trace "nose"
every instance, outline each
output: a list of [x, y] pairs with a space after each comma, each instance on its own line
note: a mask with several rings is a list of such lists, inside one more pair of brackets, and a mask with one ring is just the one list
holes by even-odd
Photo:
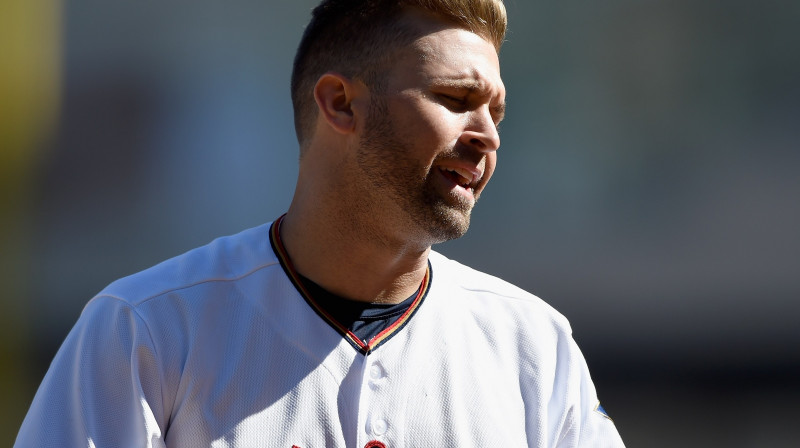
[[461, 137], [461, 142], [482, 152], [489, 152], [496, 151], [500, 145], [500, 139], [497, 127], [491, 114], [488, 107], [482, 107], [472, 111], [469, 116], [468, 123]]

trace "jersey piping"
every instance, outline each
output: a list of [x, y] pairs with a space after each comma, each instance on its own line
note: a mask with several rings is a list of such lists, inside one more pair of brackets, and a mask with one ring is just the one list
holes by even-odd
[[363, 341], [346, 327], [330, 315], [312, 296], [304, 285], [294, 267], [280, 238], [280, 226], [285, 214], [271, 224], [269, 233], [270, 243], [285, 273], [302, 297], [316, 313], [347, 340], [356, 350], [365, 355], [376, 349], [404, 327], [410, 320], [426, 298], [432, 281], [432, 268], [429, 260], [424, 278], [413, 301], [406, 311], [391, 325], [368, 341]]

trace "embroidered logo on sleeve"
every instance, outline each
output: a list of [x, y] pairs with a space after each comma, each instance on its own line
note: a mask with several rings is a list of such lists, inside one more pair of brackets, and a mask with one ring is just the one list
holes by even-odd
[[613, 421], [607, 412], [601, 405], [599, 401], [598, 402], [596, 406], [595, 405], [594, 411], [600, 414], [609, 420]]

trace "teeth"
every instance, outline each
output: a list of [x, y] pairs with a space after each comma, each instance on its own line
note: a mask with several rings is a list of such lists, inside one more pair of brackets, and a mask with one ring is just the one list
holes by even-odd
[[469, 184], [473, 182], [473, 175], [470, 171], [461, 169], [460, 168], [456, 168], [453, 170], [457, 173], [467, 181], [466, 183]]
[[449, 172], [457, 175], [463, 179], [461, 186], [466, 187], [470, 185], [474, 181], [473, 174], [469, 171], [464, 169], [458, 168], [446, 168], [445, 170]]

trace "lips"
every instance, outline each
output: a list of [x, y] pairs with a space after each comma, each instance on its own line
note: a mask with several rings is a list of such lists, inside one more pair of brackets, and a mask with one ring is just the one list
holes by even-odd
[[474, 190], [483, 175], [478, 169], [469, 169], [464, 167], [448, 166], [440, 166], [439, 169], [445, 176], [458, 185], [465, 189]]

